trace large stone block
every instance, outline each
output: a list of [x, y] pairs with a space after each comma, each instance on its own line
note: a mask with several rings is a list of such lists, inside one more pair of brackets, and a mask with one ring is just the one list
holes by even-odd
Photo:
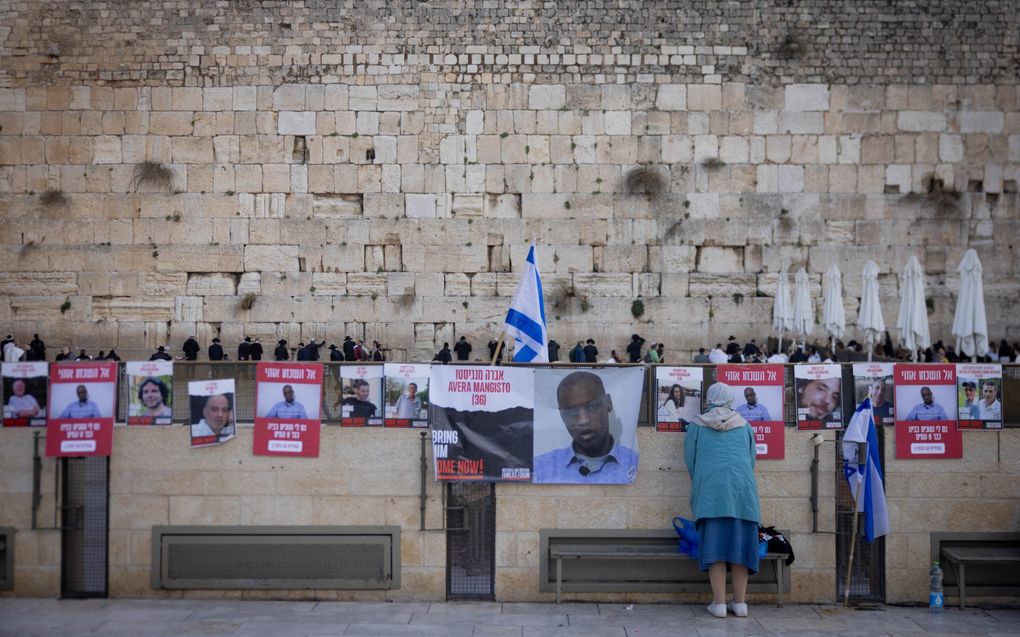
[[566, 100], [566, 87], [563, 85], [553, 85], [543, 84], [529, 86], [528, 104], [528, 108], [532, 110], [556, 110], [565, 106]]
[[306, 111], [299, 112], [291, 111], [282, 111], [278, 113], [278, 134], [283, 135], [316, 135], [316, 130], [315, 113]]
[[946, 114], [940, 112], [922, 111], [900, 111], [897, 115], [897, 123], [898, 127], [901, 131], [916, 132], [941, 132], [946, 130], [947, 122]]
[[264, 271], [287, 272], [298, 270], [298, 246], [292, 245], [250, 245], [244, 248], [244, 270], [249, 271]]
[[687, 89], [686, 85], [678, 84], [663, 84], [658, 87], [658, 92], [655, 105], [658, 110], [667, 111], [685, 111], [687, 107]]
[[228, 295], [234, 295], [236, 292], [236, 286], [234, 278], [228, 275], [216, 274], [208, 275], [196, 275], [189, 278], [186, 289], [186, 294], [193, 296]]
[[0, 272], [0, 294], [11, 296], [48, 296], [71, 295], [77, 294], [78, 286], [75, 272]]
[[175, 307], [175, 298], [154, 298], [148, 297], [144, 299], [127, 298], [93, 299], [92, 316], [99, 320], [152, 321], [169, 321], [174, 319]]
[[381, 111], [414, 111], [419, 109], [419, 85], [386, 84], [378, 87], [377, 92], [377, 108]]
[[788, 111], [825, 111], [829, 109], [830, 92], [827, 84], [789, 84], [784, 87], [784, 109]]
[[703, 247], [698, 250], [697, 267], [698, 272], [717, 273], [743, 273], [743, 249], [727, 247]]

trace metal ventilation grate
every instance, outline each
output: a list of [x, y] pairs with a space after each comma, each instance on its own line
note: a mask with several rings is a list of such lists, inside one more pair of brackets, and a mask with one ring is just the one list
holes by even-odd
[[193, 527], [189, 528], [155, 527], [154, 532], [153, 586], [163, 588], [227, 588], [242, 589], [261, 588], [384, 589], [399, 588], [399, 527], [329, 527], [328, 531], [320, 527]]

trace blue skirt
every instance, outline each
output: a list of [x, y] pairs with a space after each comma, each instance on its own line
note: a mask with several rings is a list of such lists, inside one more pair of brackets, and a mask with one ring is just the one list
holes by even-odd
[[752, 575], [759, 570], [759, 553], [758, 526], [756, 522], [727, 517], [723, 518], [707, 518], [699, 520], [695, 523], [699, 533], [699, 558], [700, 570], [705, 573], [713, 563], [720, 561], [746, 566]]

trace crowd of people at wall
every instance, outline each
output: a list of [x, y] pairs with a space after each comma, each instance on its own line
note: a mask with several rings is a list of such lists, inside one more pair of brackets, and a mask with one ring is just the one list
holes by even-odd
[[[793, 352], [767, 351], [753, 339], [742, 345], [731, 335], [724, 346], [720, 342], [710, 349], [701, 346], [690, 361], [696, 364], [753, 363], [819, 363], [848, 362], [856, 356], [866, 355], [865, 346], [855, 340], [845, 343], [835, 340], [835, 348], [814, 344], [793, 345]], [[325, 352], [319, 352], [326, 344], [314, 338], [291, 347], [286, 339], [279, 339], [269, 358], [259, 338], [246, 337], [238, 344], [235, 361], [273, 360], [278, 361], [386, 361], [385, 347], [373, 339], [371, 347], [346, 335], [340, 345], [329, 344]], [[666, 363], [663, 342], [648, 342], [638, 334], [633, 334], [622, 355], [612, 348], [607, 356], [601, 357], [595, 339], [578, 340], [575, 345], [567, 350], [566, 360], [573, 363]], [[9, 334], [0, 343], [0, 353], [4, 362], [47, 361], [46, 345], [37, 333], [26, 345]], [[471, 360], [472, 346], [464, 335], [451, 347], [447, 341], [431, 360], [444, 364]], [[978, 357], [978, 362], [1020, 362], [1020, 341], [1010, 345], [1002, 338], [997, 347], [992, 342], [987, 354]], [[919, 354], [918, 361], [943, 363], [966, 362], [954, 350], [953, 345], [946, 345], [940, 340]], [[81, 348], [76, 355], [66, 346], [52, 359], [56, 361], [121, 360], [115, 350], [99, 351], [94, 357]], [[903, 361], [913, 360], [910, 351], [893, 346], [890, 334], [886, 332], [885, 339], [875, 345], [873, 355], [882, 358]], [[198, 361], [202, 349], [194, 335], [183, 342], [178, 360]], [[208, 361], [232, 360], [218, 338], [213, 338], [207, 350]], [[495, 338], [488, 342], [488, 361], [495, 357], [497, 364], [502, 362], [504, 353]], [[549, 362], [560, 362], [562, 346], [554, 339], [548, 341]], [[168, 352], [166, 346], [160, 345], [148, 360], [172, 360], [176, 357]]]

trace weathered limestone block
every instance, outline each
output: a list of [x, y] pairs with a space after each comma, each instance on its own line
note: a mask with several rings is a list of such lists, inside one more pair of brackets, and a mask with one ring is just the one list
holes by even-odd
[[450, 210], [453, 216], [458, 217], [481, 217], [483, 214], [485, 195], [472, 193], [454, 193]]
[[[556, 246], [553, 261], [553, 268], [543, 265], [544, 258], [540, 256], [540, 270], [549, 270], [561, 273], [578, 272], [591, 272], [593, 268], [593, 250], [591, 246]], [[511, 259], [516, 262], [523, 262], [523, 257], [518, 260]]]
[[488, 264], [487, 246], [477, 244], [465, 245], [451, 242], [450, 244], [440, 245], [404, 246], [402, 252], [403, 270], [415, 272], [481, 272], [486, 271]]
[[312, 285], [310, 289], [313, 294], [317, 295], [338, 296], [347, 294], [347, 275], [343, 273], [312, 273]]
[[249, 271], [269, 271], [286, 272], [298, 270], [298, 245], [250, 245], [244, 248], [244, 270]]
[[578, 296], [588, 296], [594, 299], [602, 297], [630, 297], [635, 296], [633, 275], [628, 274], [576, 272], [573, 276], [574, 285]]
[[984, 133], [997, 134], [1003, 132], [1004, 120], [1004, 114], [1001, 112], [989, 111], [964, 111], [959, 114], [960, 122], [960, 133]]
[[110, 299], [97, 299], [93, 301], [92, 313], [93, 319], [106, 320], [151, 321], [169, 321], [174, 319], [175, 309], [175, 299], [147, 297], [143, 299], [118, 297]]
[[261, 273], [253, 272], [246, 272], [241, 275], [237, 288], [237, 293], [239, 296], [243, 296], [249, 293], [259, 294], [261, 290]]
[[597, 272], [645, 272], [648, 268], [648, 247], [641, 245], [639, 246], [602, 246], [594, 248], [594, 267]]
[[179, 296], [174, 299], [175, 304], [174, 315], [174, 321], [183, 322], [197, 322], [203, 320], [203, 298], [200, 296]]
[[377, 93], [377, 104], [376, 108], [380, 111], [414, 111], [419, 109], [419, 93], [420, 89], [418, 85], [392, 84], [378, 86]]
[[784, 87], [784, 109], [788, 111], [824, 111], [829, 110], [830, 93], [828, 85], [822, 84], [789, 84]]
[[663, 246], [649, 246], [649, 268], [652, 272], [669, 273], [682, 273], [694, 270], [696, 261], [697, 247], [686, 245], [679, 246], [673, 245], [665, 245]]
[[383, 193], [369, 192], [364, 194], [363, 213], [365, 217], [385, 217], [394, 218], [404, 216], [404, 195], [399, 193]]
[[316, 117], [314, 112], [304, 111], [282, 111], [277, 114], [278, 120], [278, 128], [277, 133], [281, 135], [316, 135]]
[[314, 195], [312, 206], [313, 215], [317, 217], [336, 217], [345, 218], [362, 216], [363, 195], [357, 194], [342, 194], [334, 195], [325, 194], [321, 195]]
[[717, 273], [734, 273], [743, 272], [743, 250], [739, 248], [723, 247], [703, 247], [698, 250], [697, 268], [698, 272]]
[[563, 85], [533, 85], [529, 87], [528, 100], [528, 108], [532, 110], [556, 110], [562, 108], [566, 105], [566, 87]]
[[687, 89], [686, 85], [678, 84], [664, 84], [659, 86], [655, 104], [656, 109], [663, 111], [685, 111], [687, 108]]
[[415, 296], [417, 294], [415, 278], [415, 274], [408, 272], [387, 272], [387, 293], [389, 297], [398, 297], [398, 301], [402, 300], [399, 297]]
[[180, 271], [176, 272], [153, 272], [142, 274], [141, 288], [146, 297], [152, 297], [173, 296], [185, 294], [187, 280], [188, 276], [186, 272]]
[[947, 119], [945, 113], [926, 111], [900, 111], [897, 115], [897, 126], [901, 131], [916, 132], [941, 132], [947, 129]]
[[234, 278], [228, 275], [218, 274], [211, 274], [209, 275], [196, 275], [189, 278], [186, 289], [186, 294], [192, 296], [232, 295], [236, 295], [236, 286]]
[[48, 296], [71, 295], [78, 294], [78, 285], [75, 272], [0, 272], [0, 295], [17, 296]]
[[347, 275], [347, 294], [355, 296], [384, 296], [387, 292], [387, 273], [352, 272]]
[[499, 195], [495, 194], [485, 195], [483, 215], [488, 218], [505, 219], [516, 219], [521, 217], [521, 200], [520, 196], [512, 194], [507, 194]]

